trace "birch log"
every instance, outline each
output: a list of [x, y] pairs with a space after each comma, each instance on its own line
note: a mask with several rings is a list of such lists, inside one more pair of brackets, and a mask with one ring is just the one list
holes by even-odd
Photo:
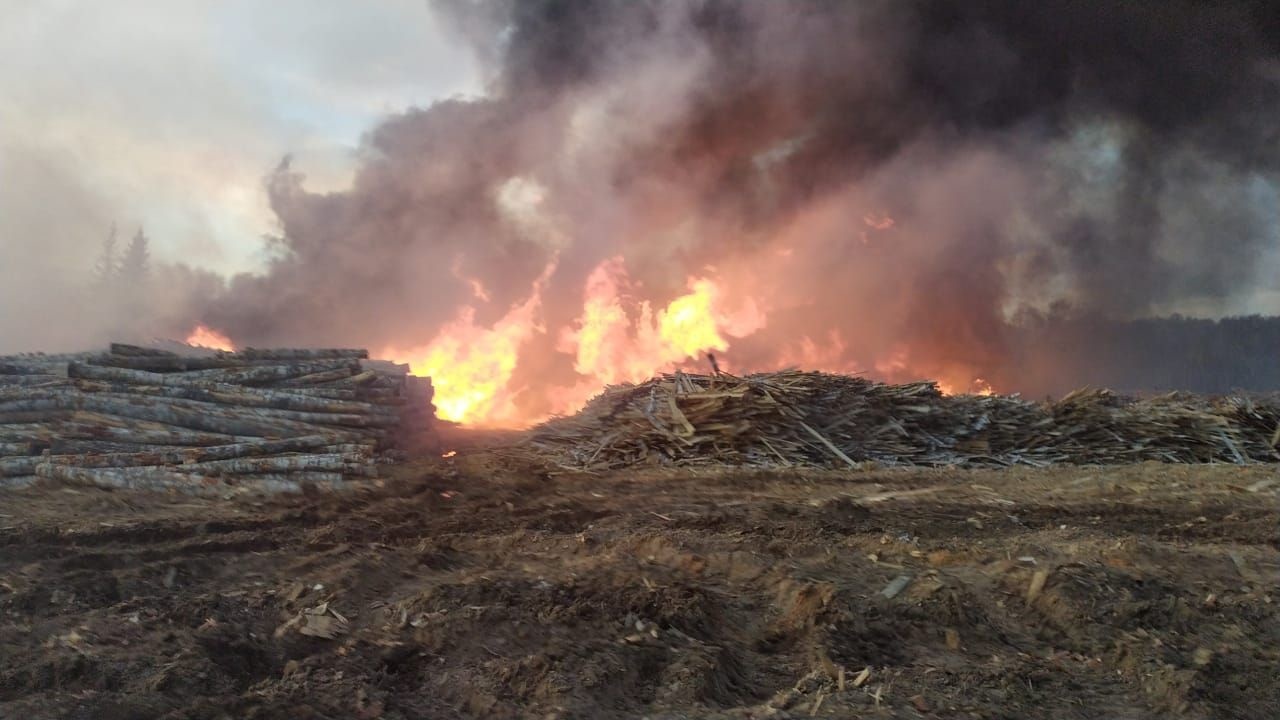
[[356, 360], [368, 358], [368, 351], [363, 349], [328, 348], [322, 349], [264, 349], [246, 348], [238, 352], [232, 353], [222, 353], [221, 356], [245, 360], [308, 360], [331, 359], [352, 359]]
[[408, 366], [368, 360], [368, 352], [356, 349], [208, 351], [196, 355], [114, 343], [106, 353], [0, 356], [0, 478], [48, 477], [99, 486], [224, 492], [229, 488], [274, 488], [295, 491], [309, 483], [338, 487], [346, 476], [374, 477], [391, 450], [410, 446], [433, 422], [430, 382], [407, 382]]
[[368, 458], [359, 455], [331, 454], [314, 454], [312, 455], [281, 455], [266, 457], [250, 457], [192, 463], [174, 467], [175, 471], [205, 475], [280, 473], [299, 471], [314, 471], [347, 472], [359, 474], [372, 474], [375, 468], [368, 462]]
[[150, 490], [155, 491], [176, 491], [188, 494], [224, 494], [230, 491], [277, 493], [281, 492], [294, 493], [300, 492], [305, 484], [337, 488], [345, 486], [344, 474], [335, 472], [306, 472], [275, 474], [271, 473], [223, 478], [202, 476], [176, 472], [165, 468], [152, 467], [132, 468], [85, 468], [47, 463], [38, 466], [36, 476], [68, 483], [110, 489]]
[[56, 445], [51, 451], [55, 454], [41, 456], [0, 458], [0, 474], [17, 474], [28, 467], [34, 474], [34, 467], [41, 462], [99, 468], [112, 468], [179, 465], [276, 455], [282, 453], [303, 452], [315, 450], [325, 451], [326, 457], [336, 447], [350, 450], [340, 456], [352, 462], [368, 462], [367, 446], [354, 445], [334, 446], [327, 445], [328, 438], [319, 435], [278, 441], [247, 442], [208, 447], [189, 447], [151, 446], [151, 450], [97, 453], [58, 453]]
[[34, 454], [36, 446], [33, 442], [0, 442], [0, 456], [21, 456]]
[[[118, 377], [111, 377], [114, 373], [99, 373], [100, 370], [115, 371], [119, 368], [96, 368], [88, 374], [99, 374], [101, 379], [77, 381], [75, 388], [81, 391], [122, 394], [135, 394], [209, 402], [225, 405], [327, 413], [345, 413], [394, 416], [394, 410], [375, 403], [353, 400], [333, 399], [284, 390], [246, 387], [222, 383], [163, 382], [164, 374], [127, 371], [142, 376], [128, 381]], [[354, 392], [348, 396], [354, 398]]]

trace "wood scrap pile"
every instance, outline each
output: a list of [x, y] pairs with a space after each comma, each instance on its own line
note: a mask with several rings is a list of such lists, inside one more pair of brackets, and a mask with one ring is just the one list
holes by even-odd
[[527, 446], [564, 469], [598, 471], [642, 464], [679, 465], [719, 464], [856, 467], [862, 462], [920, 465], [1041, 466], [1056, 463], [1119, 463], [1152, 460], [1171, 462], [1276, 462], [1280, 406], [1235, 397], [1215, 401], [1179, 395], [1139, 400], [1122, 398], [1106, 391], [1081, 391], [1049, 404], [1035, 404], [1014, 396], [944, 396], [933, 383], [883, 384], [856, 377], [790, 370], [749, 376], [668, 374], [641, 384], [609, 387], [575, 416], [554, 419], [530, 431]]
[[114, 343], [106, 353], [0, 357], [0, 486], [25, 486], [39, 477], [98, 486], [224, 492], [228, 490], [297, 491], [307, 484], [341, 488], [352, 478], [376, 477], [379, 463], [429, 442], [433, 417], [430, 379], [409, 376], [407, 366], [369, 360], [365, 350], [309, 349], [174, 352]]

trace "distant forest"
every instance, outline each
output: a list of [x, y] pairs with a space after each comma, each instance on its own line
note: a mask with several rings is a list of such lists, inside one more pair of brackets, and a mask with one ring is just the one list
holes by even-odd
[[1221, 394], [1239, 390], [1254, 392], [1280, 391], [1280, 317], [1252, 316], [1212, 320], [1175, 317], [1120, 321], [1093, 319], [1056, 320], [1023, 328], [1012, 346], [1018, 349], [1020, 367], [1014, 370], [1025, 395], [1057, 395], [1085, 385], [1138, 393], [1183, 390], [1209, 394]]

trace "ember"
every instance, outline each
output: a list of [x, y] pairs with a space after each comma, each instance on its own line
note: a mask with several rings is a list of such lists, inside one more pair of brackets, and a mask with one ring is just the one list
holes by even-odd
[[186, 343], [194, 347], [226, 351], [235, 351], [234, 345], [228, 337], [203, 325], [198, 325], [186, 339]]

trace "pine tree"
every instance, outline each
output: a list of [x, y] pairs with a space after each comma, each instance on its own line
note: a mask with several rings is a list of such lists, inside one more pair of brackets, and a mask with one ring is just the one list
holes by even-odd
[[149, 275], [149, 241], [140, 227], [137, 232], [125, 250], [120, 266], [119, 274], [124, 281], [131, 284], [135, 284], [145, 282]]
[[102, 250], [94, 266], [94, 282], [100, 286], [107, 286], [112, 284], [120, 270], [119, 261], [117, 257], [117, 226], [113, 223], [107, 237], [103, 242]]

